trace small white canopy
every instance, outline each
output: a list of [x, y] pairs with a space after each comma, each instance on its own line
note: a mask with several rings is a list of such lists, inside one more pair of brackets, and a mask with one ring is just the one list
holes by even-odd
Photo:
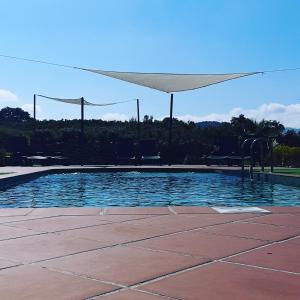
[[240, 73], [218, 74], [183, 74], [161, 73], [147, 73], [127, 72], [107, 71], [95, 69], [91, 69], [77, 68], [87, 71], [96, 73], [124, 81], [147, 87], [168, 93], [184, 91], [196, 89], [219, 83], [226, 81], [256, 74], [260, 73], [262, 72]]
[[[83, 98], [67, 99], [57, 98], [41, 95], [37, 95], [37, 96], [57, 101], [66, 103], [71, 104], [81, 105], [81, 99]], [[133, 98], [132, 100], [128, 100], [116, 102], [104, 103], [98, 104], [89, 102], [85, 100], [83, 101], [84, 105], [93, 106], [108, 106], [117, 104], [122, 103], [133, 101], [135, 101]]]

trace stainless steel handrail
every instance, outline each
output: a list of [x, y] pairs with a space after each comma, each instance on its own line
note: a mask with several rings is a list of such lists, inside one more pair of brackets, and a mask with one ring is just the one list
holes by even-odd
[[241, 159], [242, 157], [241, 164], [241, 173], [243, 179], [244, 177], [244, 173], [245, 165], [244, 167], [245, 155], [245, 146], [254, 140], [253, 136], [252, 138], [248, 138], [245, 140], [243, 142], [241, 146]]
[[[258, 137], [260, 138], [255, 138], [251, 144], [250, 149], [251, 162], [250, 167], [250, 177], [251, 181], [253, 178], [254, 160], [254, 147], [256, 143], [260, 143], [260, 155], [261, 169], [263, 173], [264, 171], [264, 160], [265, 156], [264, 155], [263, 142], [268, 148], [269, 144], [267, 139], [263, 137]], [[271, 165], [271, 173], [273, 170], [273, 162]], [[271, 148], [272, 150], [272, 145]]]

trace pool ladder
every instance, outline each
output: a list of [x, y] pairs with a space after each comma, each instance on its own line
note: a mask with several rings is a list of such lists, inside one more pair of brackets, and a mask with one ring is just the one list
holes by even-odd
[[257, 138], [249, 138], [244, 141], [241, 146], [242, 158], [241, 168], [242, 178], [244, 178], [245, 170], [244, 164], [245, 156], [245, 147], [250, 143], [251, 143], [250, 148], [250, 164], [249, 175], [251, 180], [255, 179], [254, 178], [254, 174], [255, 158], [254, 148], [256, 144], [259, 144], [260, 154], [260, 162], [261, 170], [263, 173], [265, 169], [264, 162], [265, 156], [266, 156], [264, 152], [264, 145], [268, 150], [269, 148], [270, 158], [270, 164], [271, 172], [272, 174], [274, 169], [273, 160], [273, 143], [274, 139], [273, 137], [263, 138], [265, 137], [261, 137]]

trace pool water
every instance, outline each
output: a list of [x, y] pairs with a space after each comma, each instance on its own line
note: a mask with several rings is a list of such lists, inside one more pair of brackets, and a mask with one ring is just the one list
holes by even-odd
[[92, 173], [66, 173], [43, 176], [29, 182], [0, 191], [0, 207], [64, 207], [73, 206], [77, 207], [90, 206], [156, 206], [179, 205], [192, 206], [196, 205], [205, 206], [261, 206], [265, 205], [278, 206], [291, 206], [300, 205], [300, 188], [265, 182], [252, 182], [248, 180], [242, 181], [238, 176], [230, 176], [219, 173], [201, 173], [185, 172], [181, 173], [147, 172], [96, 172]]

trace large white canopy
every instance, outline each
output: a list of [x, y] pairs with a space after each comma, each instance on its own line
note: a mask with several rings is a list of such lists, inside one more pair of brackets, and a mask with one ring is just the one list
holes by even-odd
[[77, 68], [83, 70], [100, 74], [106, 76], [114, 78], [150, 88], [169, 93], [176, 92], [191, 90], [200, 88], [215, 84], [226, 81], [256, 74], [260, 73], [262, 72], [241, 73], [219, 74], [183, 74], [161, 73], [147, 73], [127, 72], [107, 71], [95, 69], [91, 69]]
[[[45, 98], [52, 100], [53, 100], [66, 103], [71, 104], [81, 105], [81, 99], [83, 98], [67, 99], [57, 98], [41, 95], [37, 95], [37, 96]], [[132, 100], [120, 101], [116, 102], [104, 103], [98, 104], [89, 102], [85, 100], [84, 101], [84, 105], [93, 106], [108, 106], [117, 104], [122, 103], [133, 101], [134, 101], [133, 98]]]

